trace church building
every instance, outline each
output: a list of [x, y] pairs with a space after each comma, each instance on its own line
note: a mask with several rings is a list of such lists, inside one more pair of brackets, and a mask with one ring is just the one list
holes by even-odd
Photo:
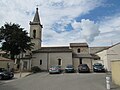
[[32, 52], [32, 56], [29, 60], [25, 58], [24, 60], [23, 58], [23, 69], [24, 67], [28, 70], [32, 69], [31, 68], [31, 67], [36, 66], [40, 67], [40, 69], [44, 70], [48, 70], [50, 66], [55, 65], [59, 65], [63, 68], [61, 69], [65, 69], [66, 66], [70, 64], [71, 65], [73, 65], [76, 70], [79, 64], [88, 64], [89, 68], [92, 69], [92, 61], [94, 60], [92, 56], [90, 55], [89, 51], [89, 47], [87, 43], [70, 43], [69, 46], [61, 46], [57, 47], [59, 46], [53, 47], [55, 46], [51, 47], [43, 47], [41, 46], [42, 40], [42, 30], [43, 26], [41, 24], [39, 16], [38, 8], [36, 8], [36, 11], [33, 21], [30, 21], [30, 32], [31, 42], [35, 44], [33, 49]]

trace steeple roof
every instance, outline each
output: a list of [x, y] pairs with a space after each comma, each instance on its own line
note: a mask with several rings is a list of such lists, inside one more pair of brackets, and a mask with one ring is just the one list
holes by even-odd
[[38, 12], [38, 8], [36, 8], [36, 12], [34, 17], [33, 22], [40, 22], [39, 13]]
[[42, 29], [43, 27], [41, 24], [38, 11], [38, 8], [36, 8], [36, 12], [34, 18], [32, 22], [30, 20], [30, 23], [28, 24], [33, 25], [40, 25]]

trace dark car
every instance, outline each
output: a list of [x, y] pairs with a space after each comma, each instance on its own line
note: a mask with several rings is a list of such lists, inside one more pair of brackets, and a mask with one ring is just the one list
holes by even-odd
[[68, 73], [74, 73], [75, 71], [73, 65], [67, 65], [65, 69], [65, 72]]
[[14, 76], [13, 72], [11, 72], [3, 68], [0, 68], [0, 80], [3, 79], [10, 79], [14, 77]]
[[78, 67], [78, 71], [79, 73], [82, 72], [90, 72], [90, 70], [87, 64], [80, 64]]
[[61, 73], [62, 69], [61, 71], [61, 66], [52, 66], [49, 68], [49, 72], [50, 74], [57, 73], [59, 73], [57, 74]]
[[93, 71], [96, 72], [105, 72], [105, 70], [104, 65], [103, 65], [100, 63], [95, 63], [93, 66]]

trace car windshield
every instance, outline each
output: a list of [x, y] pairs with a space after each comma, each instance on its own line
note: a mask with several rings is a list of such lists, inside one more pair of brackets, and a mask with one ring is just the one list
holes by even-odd
[[94, 66], [104, 66], [101, 64], [94, 64]]
[[51, 68], [61, 68], [58, 66], [51, 66]]
[[87, 65], [85, 64], [81, 64], [82, 67], [87, 67]]
[[67, 68], [73, 68], [73, 66], [72, 65], [68, 65]]

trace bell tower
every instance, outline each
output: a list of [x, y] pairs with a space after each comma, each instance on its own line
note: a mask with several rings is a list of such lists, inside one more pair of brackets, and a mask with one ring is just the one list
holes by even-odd
[[30, 23], [30, 34], [31, 42], [35, 44], [34, 45], [33, 50], [37, 50], [41, 48], [41, 42], [42, 42], [41, 38], [42, 34], [41, 36], [42, 32], [42, 28], [43, 28], [40, 22], [39, 13], [38, 12], [38, 8], [36, 8], [36, 12], [34, 18], [32, 22], [30, 21], [29, 25]]

